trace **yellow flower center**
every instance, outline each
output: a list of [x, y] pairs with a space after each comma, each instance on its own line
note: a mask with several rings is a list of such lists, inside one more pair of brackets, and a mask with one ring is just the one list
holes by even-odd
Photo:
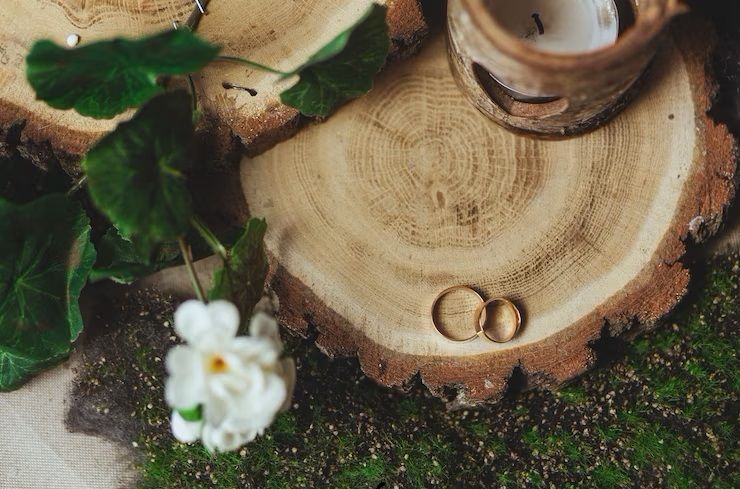
[[229, 370], [228, 365], [224, 357], [217, 353], [213, 353], [208, 359], [206, 363], [207, 369], [210, 373], [223, 373]]

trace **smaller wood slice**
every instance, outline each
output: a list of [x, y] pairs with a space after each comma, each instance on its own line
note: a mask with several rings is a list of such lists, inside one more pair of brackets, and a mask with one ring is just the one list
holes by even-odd
[[[81, 41], [80, 45], [117, 36], [137, 37], [171, 28], [175, 19], [183, 24], [195, 7], [193, 0], [92, 0], [88, 1], [66, 0], [24, 0], [7, 3], [0, 11], [0, 151], [17, 150], [42, 165], [50, 158], [57, 157], [70, 172], [76, 172], [75, 162], [95, 141], [132, 114], [128, 113], [111, 120], [97, 120], [81, 116], [73, 111], [59, 111], [37, 100], [25, 77], [25, 58], [35, 40], [48, 38], [63, 46], [68, 35], [79, 34]], [[222, 54], [247, 58], [284, 70], [294, 68], [341, 31], [354, 23], [370, 4], [370, 0], [211, 0], [198, 28], [198, 34], [211, 42], [223, 46]], [[279, 92], [291, 84], [292, 79], [276, 85], [277, 76], [250, 70], [239, 64], [218, 62], [210, 65], [195, 77], [198, 94], [204, 116], [204, 153], [215, 160], [232, 158], [241, 145], [250, 153], [256, 153], [294, 134], [300, 119], [298, 111], [279, 103]], [[388, 16], [393, 44], [393, 57], [413, 51], [428, 29], [417, 0], [389, 0]], [[253, 97], [243, 90], [223, 88], [224, 82], [251, 87], [259, 93]]]

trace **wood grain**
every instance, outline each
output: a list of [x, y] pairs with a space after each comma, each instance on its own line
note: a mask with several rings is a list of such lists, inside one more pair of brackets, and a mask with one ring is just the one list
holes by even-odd
[[[55, 110], [36, 100], [25, 78], [25, 57], [33, 42], [44, 37], [63, 45], [68, 34], [77, 33], [81, 39], [80, 45], [117, 36], [135, 37], [171, 28], [173, 21], [185, 22], [195, 5], [192, 0], [25, 0], [5, 5], [0, 11], [0, 141], [19, 146], [21, 151], [38, 160], [53, 156], [72, 162], [95, 141], [130, 113], [108, 122], [86, 118], [71, 111]], [[369, 5], [370, 0], [212, 0], [197, 32], [209, 41], [223, 46], [222, 54], [245, 57], [283, 69], [294, 68], [340, 31], [353, 23]], [[214, 152], [229, 153], [237, 141], [253, 154], [292, 134], [298, 127], [299, 113], [279, 103], [279, 93], [291, 80], [276, 85], [276, 76], [249, 70], [237, 64], [219, 63], [210, 66], [195, 77], [198, 91]], [[414, 48], [426, 31], [426, 25], [417, 0], [389, 0], [389, 19], [395, 54]], [[252, 87], [259, 92], [254, 98], [244, 91], [223, 88], [224, 81]]]
[[[317, 344], [329, 354], [358, 355], [364, 372], [384, 385], [405, 386], [418, 374], [432, 392], [458, 404], [472, 404], [500, 397], [515, 366], [528, 375], [529, 386], [554, 386], [589, 368], [595, 358], [589, 345], [603, 335], [635, 334], [650, 328], [683, 296], [690, 275], [680, 262], [688, 236], [700, 240], [713, 233], [732, 194], [737, 145], [724, 126], [714, 124], [706, 115], [714, 89], [704, 70], [711, 36], [705, 33], [669, 42], [660, 51], [635, 102], [610, 124], [585, 136], [559, 141], [542, 141], [518, 136], [494, 124], [468, 103], [457, 87], [448, 65], [443, 38], [438, 35], [417, 58], [384, 72], [371, 94], [343, 108], [324, 124], [312, 126], [266, 153], [242, 162], [242, 182], [251, 213], [268, 219], [267, 245], [272, 258], [271, 286], [281, 299], [281, 320], [296, 331], [318, 328]], [[450, 343], [436, 333], [430, 321], [429, 306], [439, 291], [454, 284], [469, 284], [488, 297], [505, 296], [515, 301], [524, 313], [524, 327], [511, 343]]]

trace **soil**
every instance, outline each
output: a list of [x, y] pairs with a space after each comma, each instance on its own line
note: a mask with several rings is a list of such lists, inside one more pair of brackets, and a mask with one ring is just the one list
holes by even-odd
[[740, 346], [740, 264], [737, 256], [718, 259], [695, 279], [691, 296], [658, 330], [628, 345], [607, 337], [594, 344], [601, 366], [558, 392], [511, 392], [498, 404], [474, 410], [450, 411], [418, 385], [407, 394], [380, 387], [363, 377], [355, 360], [328, 358], [317, 350], [310, 339], [287, 336], [288, 350], [298, 363], [298, 383], [292, 410], [282, 415], [265, 435], [236, 453], [210, 455], [199, 445], [181, 445], [169, 434], [169, 413], [163, 402], [164, 358], [168, 349], [177, 342], [172, 329], [172, 313], [178, 301], [152, 291], [126, 292], [108, 290], [104, 298], [95, 298], [99, 330], [86, 338], [84, 367], [80, 371], [68, 420], [72, 429], [100, 435], [134, 446], [140, 455], [141, 488], [334, 487], [370, 488], [383, 487], [740, 487], [740, 450], [737, 444], [740, 370], [736, 354]]

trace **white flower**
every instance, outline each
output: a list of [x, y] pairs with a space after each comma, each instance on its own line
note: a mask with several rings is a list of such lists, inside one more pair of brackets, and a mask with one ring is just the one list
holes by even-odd
[[203, 420], [193, 421], [186, 421], [177, 411], [173, 411], [171, 422], [171, 429], [176, 439], [184, 443], [192, 443], [196, 441], [200, 438], [203, 428]]
[[[201, 439], [209, 450], [229, 451], [253, 440], [270, 425], [279, 411], [289, 406], [295, 381], [295, 368], [292, 359], [281, 359], [282, 345], [275, 319], [263, 313], [256, 314], [250, 321], [250, 336], [236, 336], [239, 324], [239, 313], [234, 305], [226, 301], [215, 301], [207, 304], [197, 301], [186, 301], [175, 312], [175, 331], [187, 344], [173, 347], [167, 355], [166, 366], [169, 376], [166, 383], [166, 401], [174, 410], [171, 422], [173, 434], [178, 440], [188, 443]], [[180, 414], [196, 412], [200, 407], [202, 419], [189, 422]]]

